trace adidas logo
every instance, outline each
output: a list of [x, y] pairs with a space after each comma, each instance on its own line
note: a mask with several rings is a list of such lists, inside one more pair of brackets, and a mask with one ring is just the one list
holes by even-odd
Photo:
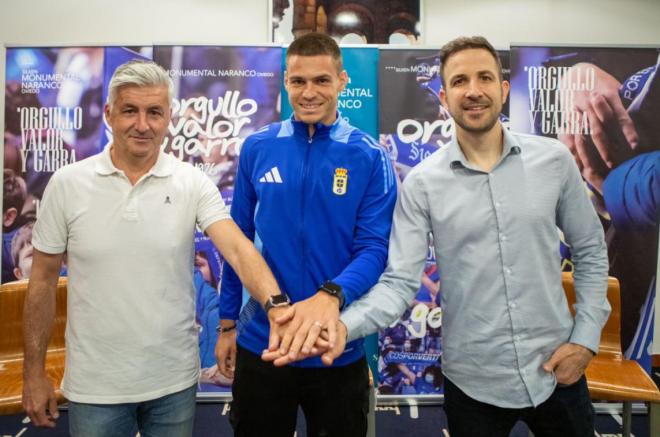
[[281, 176], [277, 167], [273, 167], [270, 171], [266, 172], [264, 176], [259, 179], [259, 182], [266, 183], [283, 183]]

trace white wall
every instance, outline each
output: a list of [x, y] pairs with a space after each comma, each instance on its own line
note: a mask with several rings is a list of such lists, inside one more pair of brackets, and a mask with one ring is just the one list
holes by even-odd
[[[0, 89], [4, 89], [5, 46], [20, 45], [32, 46], [85, 45], [147, 45], [156, 43], [207, 44], [260, 44], [268, 42], [268, 0], [56, 0], [0, 0], [0, 70]], [[426, 45], [438, 46], [459, 35], [485, 35], [497, 48], [506, 48], [511, 43], [638, 44], [660, 45], [660, 0], [422, 0], [424, 7], [423, 29]], [[4, 93], [0, 93], [0, 120], [4, 120]]]
[[506, 48], [511, 43], [624, 44], [660, 44], [660, 29], [658, 25], [660, 14], [660, 1], [655, 0], [475, 0], [425, 0], [427, 41], [433, 44], [441, 44], [459, 35], [482, 35], [488, 38], [492, 44], [500, 48]]
[[[215, 44], [267, 42], [268, 0], [86, 0], [1, 0], [0, 5], [0, 42], [5, 44], [40, 45], [69, 44], [149, 44], [155, 42], [203, 43]], [[427, 45], [439, 45], [456, 36], [478, 34], [484, 35], [496, 45], [504, 47], [511, 42], [537, 42], [627, 44], [652, 44], [660, 42], [658, 19], [660, 15], [660, 1], [656, 0], [422, 0], [424, 7], [424, 24]]]

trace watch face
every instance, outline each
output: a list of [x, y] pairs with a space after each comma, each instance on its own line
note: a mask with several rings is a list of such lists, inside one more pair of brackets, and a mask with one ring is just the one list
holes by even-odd
[[338, 294], [342, 292], [342, 288], [338, 284], [331, 282], [327, 282], [322, 285], [322, 288], [326, 289], [326, 291], [331, 293], [334, 294]]
[[342, 287], [339, 285], [331, 281], [327, 281], [321, 286], [319, 290], [329, 294], [339, 299], [339, 303], [340, 309], [343, 309], [345, 302], [345, 300]]
[[273, 306], [278, 306], [285, 305], [289, 304], [289, 300], [287, 296], [283, 294], [272, 296], [271, 295], [270, 301]]

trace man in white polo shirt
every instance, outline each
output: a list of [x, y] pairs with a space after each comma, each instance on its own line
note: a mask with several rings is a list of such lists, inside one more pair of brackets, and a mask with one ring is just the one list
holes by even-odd
[[70, 432], [74, 436], [134, 436], [138, 430], [143, 436], [191, 436], [199, 365], [193, 282], [194, 237], [195, 225], [204, 230], [240, 276], [243, 283], [262, 303], [280, 292], [276, 281], [256, 249], [232, 221], [217, 189], [202, 172], [160, 150], [169, 123], [172, 84], [166, 72], [153, 62], [133, 61], [118, 67], [111, 80], [104, 114], [113, 132], [113, 141], [102, 153], [56, 171], [45, 190], [33, 236], [34, 260], [25, 308], [25, 361], [23, 405], [36, 426], [53, 426], [58, 414], [52, 385], [44, 370], [44, 358], [54, 316], [56, 283], [65, 252], [69, 268], [66, 367], [61, 389], [69, 401]]

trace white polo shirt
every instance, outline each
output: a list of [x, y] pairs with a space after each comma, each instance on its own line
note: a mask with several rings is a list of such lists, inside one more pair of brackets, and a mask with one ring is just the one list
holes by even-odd
[[216, 221], [230, 218], [229, 212], [215, 186], [200, 170], [161, 152], [154, 167], [133, 186], [123, 172], [114, 167], [107, 146], [103, 153], [61, 168], [53, 175], [44, 193], [33, 235], [33, 245], [40, 251], [53, 254], [67, 252], [68, 276], [68, 312], [66, 334], [66, 364], [62, 390], [67, 399], [77, 402], [109, 404], [150, 400], [188, 388], [197, 382], [199, 367], [198, 338], [195, 323], [195, 292], [193, 287], [194, 235], [196, 223], [203, 230]]

